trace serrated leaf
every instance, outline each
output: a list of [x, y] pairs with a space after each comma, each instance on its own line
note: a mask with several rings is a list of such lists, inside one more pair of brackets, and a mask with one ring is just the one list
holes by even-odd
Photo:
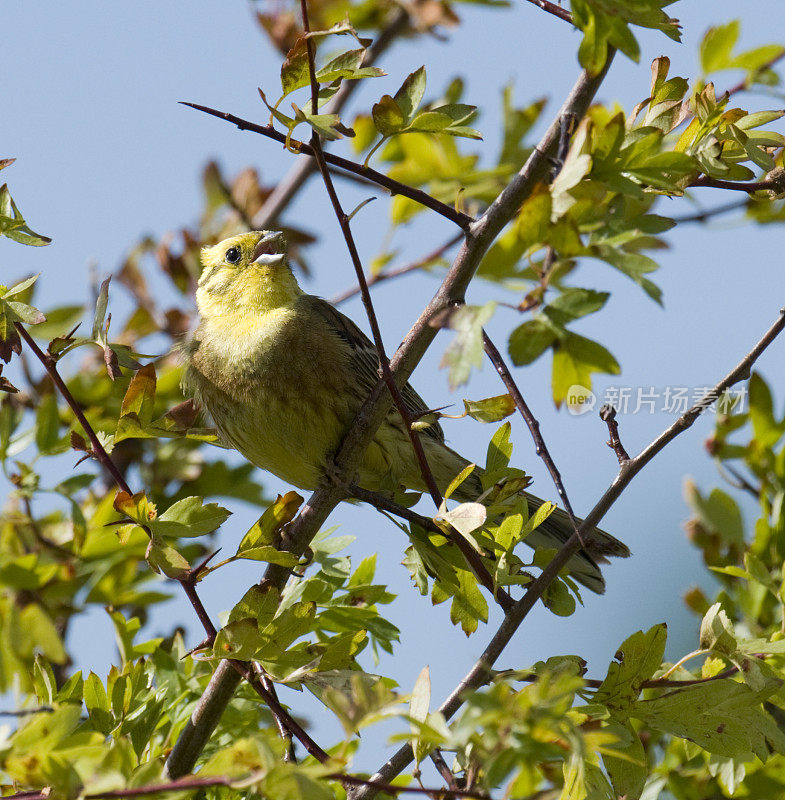
[[615, 656], [617, 660], [611, 663], [606, 677], [594, 696], [594, 701], [606, 705], [612, 709], [624, 711], [638, 696], [643, 683], [651, 678], [661, 665], [667, 638], [667, 626], [663, 623], [654, 626], [645, 632], [639, 631], [627, 638], [621, 645]]
[[426, 74], [425, 67], [423, 66], [408, 75], [394, 97], [397, 105], [401, 111], [407, 124], [412, 120], [414, 113], [419, 106], [424, 95], [426, 84]]
[[552, 388], [554, 401], [557, 407], [567, 398], [571, 386], [580, 386], [591, 390], [591, 375], [595, 372], [610, 374], [619, 374], [620, 370], [619, 364], [608, 350], [597, 342], [568, 331], [555, 345], [552, 372]]
[[785, 753], [785, 735], [761, 706], [761, 702], [772, 690], [754, 692], [747, 685], [728, 679], [720, 679], [669, 692], [656, 698], [636, 702], [630, 709], [630, 714], [657, 729], [693, 742], [708, 752], [732, 758], [748, 759], [755, 755], [764, 762], [771, 752]]
[[197, 496], [191, 496], [178, 501], [157, 518], [154, 524], [154, 530], [161, 535], [176, 537], [195, 537], [205, 535], [218, 529], [232, 513], [216, 503], [204, 503], [204, 498]]
[[146, 559], [151, 568], [156, 572], [161, 573], [171, 578], [176, 579], [182, 578], [190, 572], [190, 564], [175, 548], [160, 541], [155, 540], [151, 542], [146, 554]]

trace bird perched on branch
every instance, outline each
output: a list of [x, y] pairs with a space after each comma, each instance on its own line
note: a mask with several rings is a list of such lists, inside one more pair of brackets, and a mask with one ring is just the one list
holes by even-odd
[[[256, 465], [301, 489], [316, 489], [330, 469], [331, 459], [357, 412], [379, 379], [377, 348], [353, 322], [324, 300], [301, 291], [287, 260], [285, 239], [280, 232], [257, 231], [237, 235], [202, 251], [203, 268], [196, 296], [200, 320], [185, 349], [184, 388], [212, 418], [223, 439]], [[419, 491], [427, 490], [401, 415], [393, 408], [374, 436], [361, 461], [356, 482], [366, 490], [391, 489], [400, 486]], [[595, 531], [589, 543], [567, 564], [574, 577], [596, 593], [604, 591], [604, 582], [597, 563], [611, 556], [629, 556], [627, 546], [602, 531]], [[421, 441], [432, 473], [441, 491], [470, 463], [445, 444], [442, 428], [435, 422], [421, 431]], [[535, 547], [560, 547], [575, 530], [565, 512], [556, 509], [525, 541]], [[479, 467], [452, 494], [458, 501], [476, 500], [482, 491]], [[402, 390], [403, 401], [414, 420], [428, 410], [426, 404], [408, 383]], [[527, 494], [531, 511], [544, 501]]]

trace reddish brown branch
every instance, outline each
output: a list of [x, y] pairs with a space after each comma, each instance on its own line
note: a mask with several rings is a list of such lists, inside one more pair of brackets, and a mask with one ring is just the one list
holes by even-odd
[[541, 9], [557, 17], [562, 20], [572, 24], [573, 21], [570, 12], [555, 3], [551, 2], [548, 0], [526, 0]]
[[[452, 247], [459, 243], [463, 237], [463, 233], [459, 233], [437, 248], [419, 259], [403, 266], [383, 271], [370, 276], [366, 280], [368, 288], [377, 284], [412, 272], [421, 269], [442, 256]], [[362, 292], [360, 286], [356, 285], [332, 297], [330, 301], [334, 306]]]
[[[399, 194], [405, 196], [445, 217], [465, 231], [473, 221], [472, 217], [438, 200], [422, 190], [412, 187], [390, 178], [385, 174], [342, 157], [329, 153], [324, 153], [324, 158], [327, 163], [358, 175], [389, 190], [393, 195]], [[287, 137], [274, 129], [271, 125], [263, 126], [238, 117], [232, 114], [194, 103], [181, 101], [181, 104], [230, 122], [241, 130], [251, 131], [275, 140], [283, 144], [287, 144]], [[289, 147], [301, 153], [315, 157], [315, 153], [309, 144], [290, 138], [288, 142]]]
[[714, 188], [752, 193], [759, 191], [773, 190], [782, 192], [783, 182], [782, 178], [776, 178], [752, 182], [723, 180], [710, 177], [706, 175], [702, 175], [695, 180], [691, 185], [693, 187], [699, 187]]
[[[101, 443], [78, 403], [58, 372], [55, 359], [50, 355], [43, 352], [24, 327], [17, 322], [15, 326], [20, 336], [30, 348], [46, 370], [58, 390], [75, 415], [90, 442], [94, 456], [114, 479], [118, 487], [129, 495], [134, 495], [132, 490], [117, 466]], [[323, 754], [324, 760], [328, 758], [326, 754], [296, 722], [280, 704], [274, 690], [270, 691], [258, 683], [249, 668], [241, 662], [231, 662], [236, 670], [247, 679], [269, 706], [278, 724], [283, 726], [299, 739], [310, 753], [316, 757]], [[207, 635], [207, 642], [213, 643], [217, 632], [196, 590], [195, 580], [200, 570], [199, 566], [178, 581], [192, 606]]]
[[[314, 131], [311, 138], [311, 148], [322, 176], [324, 184], [347, 246], [358, 281], [363, 302], [369, 322], [380, 365], [381, 374], [402, 419], [419, 465], [421, 474], [433, 501], [437, 508], [442, 504], [442, 497], [428, 462], [418, 434], [412, 427], [412, 420], [396, 382], [390, 370], [389, 360], [386, 354], [377, 318], [351, 228], [350, 219], [344, 212], [331, 178], [318, 134]], [[313, 39], [309, 37], [306, 42], [311, 90], [311, 103], [312, 113], [318, 113], [318, 83], [316, 79], [315, 50]], [[307, 0], [300, 0], [304, 31], [310, 33], [307, 5]]]
[[528, 428], [534, 441], [536, 454], [543, 460], [550, 474], [565, 509], [569, 515], [573, 525], [577, 527], [577, 522], [559, 471], [554, 462], [541, 433], [539, 421], [534, 417], [497, 348], [484, 330], [483, 333], [483, 343], [485, 351], [505, 385]]
[[620, 439], [618, 423], [616, 419], [616, 409], [612, 406], [607, 404], [602, 406], [599, 413], [600, 418], [606, 423], [609, 433], [609, 437], [608, 446], [613, 450], [617, 457], [620, 466], [622, 466], [631, 459]]

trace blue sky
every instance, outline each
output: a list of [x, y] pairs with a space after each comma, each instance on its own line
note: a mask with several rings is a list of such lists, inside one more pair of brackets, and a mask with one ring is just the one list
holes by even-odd
[[[12, 2], [4, 5], [4, 63], [0, 155], [19, 159], [3, 176], [32, 227], [54, 238], [48, 248], [26, 248], [0, 239], [0, 282], [41, 271], [40, 306], [88, 301], [88, 267], [108, 275], [141, 234], [162, 235], [196, 219], [201, 211], [200, 170], [207, 159], [216, 158], [228, 175], [253, 164], [267, 183], [284, 176], [292, 158], [280, 146], [176, 104], [187, 99], [265, 122], [256, 87], [276, 92], [279, 60], [254, 24], [249, 4], [177, 0], [123, 4], [85, 0], [79, 3]], [[577, 329], [607, 345], [624, 368], [621, 377], [598, 376], [599, 395], [609, 386], [698, 388], [711, 385], [737, 362], [770, 324], [785, 301], [780, 229], [741, 226], [732, 214], [706, 228], [686, 226], [667, 235], [671, 249], [656, 256], [663, 267], [654, 278], [664, 291], [664, 310], [653, 303], [635, 286], [603, 264], [587, 263], [577, 272], [575, 284], [613, 292], [607, 308]], [[556, 653], [577, 653], [588, 658], [592, 675], [601, 677], [619, 642], [635, 629], [666, 620], [671, 630], [670, 657], [678, 657], [695, 645], [696, 622], [683, 610], [681, 595], [692, 583], [708, 581], [681, 528], [689, 514], [681, 495], [688, 474], [705, 490], [720, 481], [702, 445], [713, 424], [708, 418], [674, 443], [637, 479], [602, 524], [629, 544], [635, 556], [607, 570], [608, 592], [603, 598], [587, 596], [585, 608], [565, 620], [538, 609], [523, 627], [499, 666], [523, 666]], [[577, 33], [526, 2], [505, 10], [457, 5], [465, 24], [442, 42], [427, 40], [398, 46], [380, 63], [390, 76], [365, 83], [353, 108], [366, 108], [383, 92], [394, 92], [406, 74], [426, 62], [430, 92], [437, 93], [457, 73], [467, 77], [465, 100], [479, 106], [488, 150], [496, 153], [501, 87], [511, 81], [520, 106], [544, 94], [552, 98], [544, 117], [548, 120], [577, 75]], [[400, 562], [405, 544], [397, 530], [367, 509], [352, 507], [333, 516], [343, 533], [355, 534], [354, 560], [379, 551], [379, 577], [401, 596], [392, 617], [404, 631], [397, 657], [380, 666], [408, 689], [425, 663], [430, 663], [436, 702], [445, 695], [483, 649], [498, 614], [470, 640], [449, 624], [446, 606], [434, 608], [414, 591]], [[641, 35], [643, 55], [638, 66], [619, 56], [598, 98], [618, 102], [627, 111], [648, 93], [650, 59], [665, 53], [672, 59], [671, 73], [692, 77], [697, 73], [697, 45], [708, 24], [743, 14], [742, 47], [772, 42], [771, 20], [782, 10], [777, 0], [754, 3], [754, 15], [736, 2], [693, 2], [669, 6], [685, 27], [683, 45], [651, 32]], [[590, 508], [613, 478], [617, 464], [596, 414], [575, 417], [552, 408], [549, 358], [515, 374], [542, 427], [578, 514]], [[313, 180], [285, 217], [318, 233], [321, 242], [309, 257], [315, 273], [306, 290], [326, 297], [353, 283], [352, 268], [322, 186]], [[394, 349], [438, 284], [432, 275], [387, 283], [374, 292], [388, 350]], [[412, 380], [433, 407], [502, 391], [489, 366], [454, 396], [437, 364], [448, 339], [442, 334]], [[105, 673], [115, 647], [108, 618], [97, 612], [75, 629], [80, 667]], [[204, 598], [213, 617], [232, 606], [257, 574], [253, 567], [218, 574], [204, 584]], [[431, 217], [395, 234], [402, 258], [419, 256], [453, 234], [449, 222]], [[354, 226], [365, 263], [379, 252], [387, 229], [385, 200], [362, 211]], [[638, 451], [674, 419], [660, 411], [621, 417], [622, 435], [629, 451]], [[515, 461], [535, 477], [534, 489], [547, 499], [556, 496], [521, 422], [514, 420]], [[472, 458], [482, 458], [491, 429], [470, 421], [445, 424], [450, 444]], [[778, 341], [759, 363], [782, 403], [783, 343]], [[489, 329], [500, 346], [517, 321], [513, 311], [499, 310]], [[248, 510], [233, 506], [236, 516], [223, 535], [234, 539], [253, 518]], [[475, 284], [469, 302], [510, 299], [494, 287]], [[664, 200], [658, 213], [688, 214], [689, 202]], [[369, 191], [339, 186], [348, 209]], [[777, 107], [783, 100], [742, 98], [745, 108]], [[704, 190], [695, 198], [707, 206], [728, 201], [726, 196]], [[361, 303], [352, 301], [343, 310], [366, 328]], [[271, 493], [287, 488], [274, 477], [259, 475]], [[191, 611], [178, 601], [170, 610], [189, 624]], [[111, 301], [122, 312], [123, 294], [116, 290]], [[368, 737], [369, 765], [374, 764], [374, 738]], [[719, 79], [730, 86], [739, 76], [729, 72]]]

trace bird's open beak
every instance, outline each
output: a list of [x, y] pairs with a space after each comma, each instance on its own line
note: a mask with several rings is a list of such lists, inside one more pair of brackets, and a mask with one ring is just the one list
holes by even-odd
[[282, 232], [277, 231], [273, 231], [265, 234], [259, 241], [252, 256], [252, 262], [256, 264], [265, 265], [275, 265], [281, 263], [285, 257], [285, 253], [280, 251], [286, 250]]

